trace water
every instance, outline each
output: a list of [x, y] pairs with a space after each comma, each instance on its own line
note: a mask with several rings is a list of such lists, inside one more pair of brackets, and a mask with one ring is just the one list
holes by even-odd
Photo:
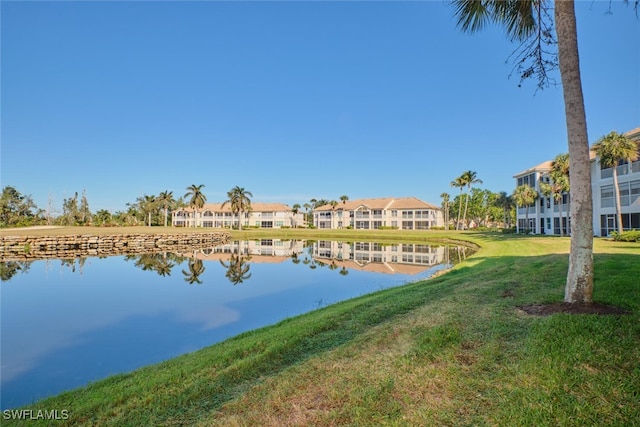
[[1, 409], [12, 408], [118, 373], [126, 372], [202, 348], [249, 330], [268, 325], [352, 297], [426, 278], [468, 254], [465, 248], [421, 245], [389, 245], [366, 243], [284, 241], [268, 239], [235, 243], [185, 254], [165, 254], [39, 261], [28, 263], [2, 262], [1, 307]]

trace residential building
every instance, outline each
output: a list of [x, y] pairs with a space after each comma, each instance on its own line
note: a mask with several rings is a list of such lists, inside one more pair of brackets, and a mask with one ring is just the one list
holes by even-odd
[[[594, 207], [593, 226], [595, 236], [607, 236], [613, 231], [617, 230], [617, 226], [615, 202], [615, 192], [613, 182], [613, 168], [603, 168], [599, 162], [592, 161], [591, 168], [593, 203]], [[640, 229], [640, 158], [633, 162], [621, 161], [617, 167], [618, 187], [619, 185], [623, 230]], [[640, 127], [625, 133], [627, 137], [640, 143]]]
[[377, 229], [385, 227], [407, 230], [423, 230], [443, 226], [443, 216], [440, 208], [413, 197], [403, 198], [379, 198], [350, 200], [322, 206], [314, 209], [313, 214], [313, 222], [315, 227], [323, 229], [338, 229], [342, 228], [365, 229]]
[[[294, 213], [288, 205], [277, 203], [268, 203], [252, 202], [250, 211], [242, 212], [240, 220], [243, 227], [273, 228], [292, 227], [304, 226], [304, 216], [302, 212]], [[211, 204], [205, 204], [202, 209], [195, 210], [192, 208], [184, 208], [177, 210], [172, 213], [172, 225], [179, 227], [202, 227], [229, 228], [238, 224], [238, 215], [234, 214], [231, 210], [230, 204], [213, 203]]]
[[[515, 175], [516, 185], [529, 185], [537, 191], [539, 196], [537, 201], [531, 207], [517, 207], [517, 227], [518, 231], [527, 229], [536, 234], [568, 235], [570, 231], [570, 192], [563, 195], [561, 203], [556, 203], [552, 196], [544, 196], [541, 191], [540, 182], [550, 182], [551, 161], [547, 161]], [[593, 222], [594, 236], [606, 236], [616, 229], [615, 193], [613, 185], [612, 168], [604, 168], [599, 162], [595, 152], [591, 151], [591, 177], [593, 201]], [[623, 225], [623, 229], [640, 229], [640, 159], [631, 163], [624, 161], [620, 162], [617, 168], [621, 200], [621, 208]], [[636, 141], [640, 141], [640, 127], [624, 133], [629, 138]], [[562, 223], [562, 233], [559, 229]]]

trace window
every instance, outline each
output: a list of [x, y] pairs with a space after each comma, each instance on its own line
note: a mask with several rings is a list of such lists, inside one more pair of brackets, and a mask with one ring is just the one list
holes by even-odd
[[413, 230], [413, 221], [402, 221], [402, 229], [409, 230]]
[[354, 247], [354, 250], [363, 251], [369, 251], [370, 245], [369, 243], [365, 242], [357, 242]]
[[631, 181], [630, 184], [630, 195], [629, 206], [640, 206], [640, 180], [635, 180], [637, 181]]
[[416, 230], [425, 230], [429, 229], [430, 222], [428, 221], [415, 221], [414, 225]]
[[536, 175], [535, 173], [531, 173], [533, 174], [526, 175], [517, 179], [518, 186], [523, 185], [528, 185], [535, 188], [536, 178], [535, 180]]
[[413, 211], [403, 211], [402, 214], [402, 218], [404, 219], [408, 219], [413, 218]]
[[391, 212], [391, 216], [393, 217], [397, 217], [397, 210], [392, 210]]
[[601, 208], [605, 208], [614, 207], [614, 190], [612, 185], [607, 185], [609, 186], [602, 186], [601, 189], [601, 196], [600, 194], [601, 202]]

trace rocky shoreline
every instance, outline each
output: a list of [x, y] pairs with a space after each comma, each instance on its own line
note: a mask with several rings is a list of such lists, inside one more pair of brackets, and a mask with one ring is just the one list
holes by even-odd
[[178, 252], [187, 252], [191, 250], [212, 247], [227, 243], [230, 239], [230, 234], [226, 232], [208, 232], [184, 234], [176, 233], [146, 234], [140, 233], [132, 234], [88, 235], [36, 236], [0, 236], [0, 262], [13, 261], [23, 261], [43, 259], [64, 259], [91, 256], [106, 256], [163, 252], [167, 251]]

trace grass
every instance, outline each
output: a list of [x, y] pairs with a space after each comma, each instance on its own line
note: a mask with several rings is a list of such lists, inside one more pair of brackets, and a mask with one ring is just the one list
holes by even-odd
[[[568, 258], [569, 238], [450, 232], [405, 233], [392, 231], [359, 233], [306, 231], [307, 238], [443, 240], [467, 239], [483, 249], [446, 275], [349, 300], [239, 336], [217, 345], [127, 374], [120, 375], [32, 404], [28, 409], [68, 409], [70, 418], [54, 425], [166, 425], [239, 426], [347, 425], [351, 426], [464, 425], [634, 426], [640, 423], [640, 245], [597, 239], [595, 243], [595, 301], [627, 308], [631, 315], [607, 316], [557, 314], [546, 317], [532, 317], [516, 309], [521, 305], [562, 301]], [[234, 238], [303, 238], [298, 229], [262, 235], [262, 230], [234, 231]], [[20, 424], [3, 419], [3, 426]], [[50, 425], [46, 420], [28, 425]]]

